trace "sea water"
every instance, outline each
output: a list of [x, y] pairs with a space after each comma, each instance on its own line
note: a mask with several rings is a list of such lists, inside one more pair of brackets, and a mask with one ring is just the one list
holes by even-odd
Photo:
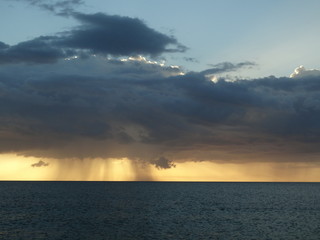
[[125, 240], [154, 239], [232, 239], [299, 239], [303, 240], [320, 239], [320, 183], [192, 183], [170, 182], [0, 182], [0, 239], [9, 240], [23, 239], [30, 240], [46, 239], [81, 240], [88, 239], [92, 240], [113, 239]]

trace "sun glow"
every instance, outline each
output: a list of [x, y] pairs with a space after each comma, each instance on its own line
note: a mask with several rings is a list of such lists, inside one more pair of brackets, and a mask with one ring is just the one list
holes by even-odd
[[320, 181], [320, 166], [314, 166], [303, 163], [276, 163], [264, 162], [258, 163], [217, 163], [206, 161], [201, 162], [192, 162], [176, 163], [176, 168], [172, 168], [167, 170], [153, 171], [154, 179], [160, 181], [213, 181], [254, 182], [315, 182]]
[[30, 157], [25, 157], [14, 154], [0, 154], [0, 180], [16, 180], [20, 181], [21, 180], [48, 180], [52, 179], [51, 171], [50, 171], [52, 167], [50, 165], [47, 167], [40, 170], [43, 170], [38, 172], [39, 168], [30, 166], [40, 160], [38, 158]]
[[289, 181], [315, 182], [320, 181], [320, 166], [304, 163], [269, 163], [265, 162], [257, 163], [215, 163], [206, 161], [200, 162], [188, 162], [176, 163], [176, 168], [164, 169], [159, 169], [149, 164], [133, 161], [126, 158], [118, 159], [86, 159], [82, 160], [76, 159], [48, 159], [42, 160], [48, 164], [40, 167], [31, 167], [42, 159], [39, 158], [19, 156], [14, 154], [2, 154], [0, 157], [0, 180], [31, 181], [107, 181], [250, 181], [264, 182], [267, 181], [276, 182]]
[[148, 170], [149, 166], [140, 167], [132, 161], [126, 158], [118, 159], [59, 159], [61, 160], [53, 159], [45, 159], [44, 162], [48, 164], [40, 167], [34, 167], [34, 165], [43, 159], [32, 157], [26, 157], [13, 154], [2, 154], [0, 157], [0, 180], [34, 181], [41, 180], [45, 181], [49, 180], [58, 181], [126, 181], [147, 180], [151, 180]]

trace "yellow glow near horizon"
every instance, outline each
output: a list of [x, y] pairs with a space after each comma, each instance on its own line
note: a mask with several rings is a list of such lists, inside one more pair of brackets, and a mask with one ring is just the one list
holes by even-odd
[[316, 167], [311, 167], [307, 164], [289, 163], [269, 163], [265, 162], [261, 163], [216, 163], [204, 161], [205, 162], [191, 162], [177, 163], [175, 168], [166, 170], [154, 171], [153, 175], [156, 180], [163, 181], [164, 179], [167, 181], [217, 181], [262, 182], [316, 182], [320, 181], [320, 166]]
[[166, 169], [158, 169], [153, 166], [138, 164], [126, 158], [120, 159], [112, 159], [62, 160], [49, 159], [44, 161], [50, 164], [44, 167], [33, 167], [30, 165], [39, 162], [40, 158], [19, 156], [14, 154], [2, 154], [0, 157], [0, 180], [30, 180], [35, 181], [39, 180], [48, 181], [52, 180], [71, 181], [253, 181], [262, 182], [266, 181], [277, 182], [279, 181], [316, 182], [320, 181], [320, 166], [315, 166], [305, 163], [269, 163], [265, 162], [261, 163], [216, 163], [204, 161], [205, 162], [190, 162], [176, 163], [176, 168]]
[[121, 159], [109, 159], [105, 160], [101, 159], [94, 159], [78, 160], [70, 159], [64, 160], [48, 159], [42, 160], [49, 163], [49, 165], [44, 167], [32, 167], [32, 164], [39, 162], [42, 159], [33, 157], [26, 157], [13, 154], [0, 154], [0, 180], [6, 181], [4, 180], [12, 181], [16, 180], [21, 181], [36, 181], [40, 180], [47, 181], [53, 180], [62, 181], [124, 181], [147, 180], [151, 180], [150, 177], [145, 169], [140, 169], [136, 166], [134, 166], [133, 162], [125, 158]]
[[19, 156], [15, 154], [0, 154], [0, 180], [18, 180], [16, 181], [25, 180], [50, 180], [52, 176], [51, 177], [50, 172], [51, 166], [44, 168], [44, 171], [38, 171], [38, 168], [30, 166], [40, 160], [37, 158], [31, 157], [27, 157]]

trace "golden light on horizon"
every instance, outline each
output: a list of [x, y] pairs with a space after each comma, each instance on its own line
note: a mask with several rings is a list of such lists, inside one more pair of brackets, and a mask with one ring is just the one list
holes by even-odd
[[175, 168], [165, 170], [155, 171], [153, 173], [155, 180], [163, 181], [165, 178], [165, 181], [211, 181], [254, 182], [316, 182], [320, 181], [320, 166], [311, 166], [305, 163], [272, 163], [268, 162], [254, 163], [217, 163], [205, 161], [201, 162], [191, 162], [177, 163]]
[[286, 181], [291, 182], [316, 182], [320, 181], [320, 166], [314, 165], [310, 163], [272, 163], [268, 162], [254, 163], [216, 163], [207, 161], [199, 162], [188, 162], [176, 163], [176, 168], [164, 169], [159, 169], [151, 165], [138, 163], [125, 158], [119, 159], [87, 159], [83, 160], [67, 159], [63, 160], [51, 159], [45, 160], [50, 165], [41, 167], [32, 167], [32, 165], [40, 161], [40, 158], [19, 156], [14, 154], [2, 154], [0, 157], [0, 180], [35, 181], [120, 181], [233, 181], [280, 182]]
[[27, 180], [50, 180], [52, 176], [50, 175], [51, 170], [51, 166], [42, 169], [40, 169], [44, 171], [40, 171], [35, 167], [30, 166], [40, 160], [34, 157], [27, 157], [21, 156], [14, 154], [0, 154], [0, 180], [20, 181]]

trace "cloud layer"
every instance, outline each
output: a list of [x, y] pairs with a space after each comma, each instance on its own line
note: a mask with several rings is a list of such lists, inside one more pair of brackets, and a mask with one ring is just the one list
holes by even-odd
[[320, 80], [318, 76], [310, 76], [303, 78], [272, 77], [249, 80], [226, 81], [222, 79], [214, 83], [206, 75], [210, 70], [199, 73], [192, 72], [182, 75], [180, 68], [167, 66], [141, 58], [135, 58], [119, 60], [93, 57], [85, 59], [62, 60], [50, 65], [6, 65], [0, 69], [0, 133], [0, 152], [17, 152], [21, 154], [41, 157], [70, 158], [129, 158], [148, 162], [162, 168], [173, 167], [172, 161], [199, 161], [203, 160], [222, 161], [315, 161], [319, 155], [320, 127]]
[[[150, 163], [160, 169], [175, 167], [174, 162], [183, 161], [246, 161], [250, 162], [263, 161], [318, 161], [320, 136], [320, 71], [299, 67], [291, 77], [232, 80], [220, 78], [212, 81], [211, 77], [216, 74], [220, 75], [246, 67], [251, 67], [256, 64], [251, 62], [233, 63], [226, 62], [215, 65], [200, 72], [183, 72], [179, 66], [167, 66], [163, 63], [147, 60], [144, 56], [155, 57], [168, 52], [182, 52], [187, 49], [173, 37], [159, 32], [149, 27], [141, 19], [99, 13], [93, 14], [78, 13], [70, 10], [67, 15], [78, 20], [80, 25], [70, 30], [51, 36], [42, 36], [10, 46], [0, 41], [0, 153], [14, 152], [27, 156], [63, 159], [104, 158], [123, 158]], [[80, 3], [80, 1], [60, 1], [48, 6], [41, 1], [30, 1], [30, 3], [53, 11]], [[47, 166], [41, 160], [33, 166]], [[191, 58], [186, 58], [190, 61], [196, 61]]]

